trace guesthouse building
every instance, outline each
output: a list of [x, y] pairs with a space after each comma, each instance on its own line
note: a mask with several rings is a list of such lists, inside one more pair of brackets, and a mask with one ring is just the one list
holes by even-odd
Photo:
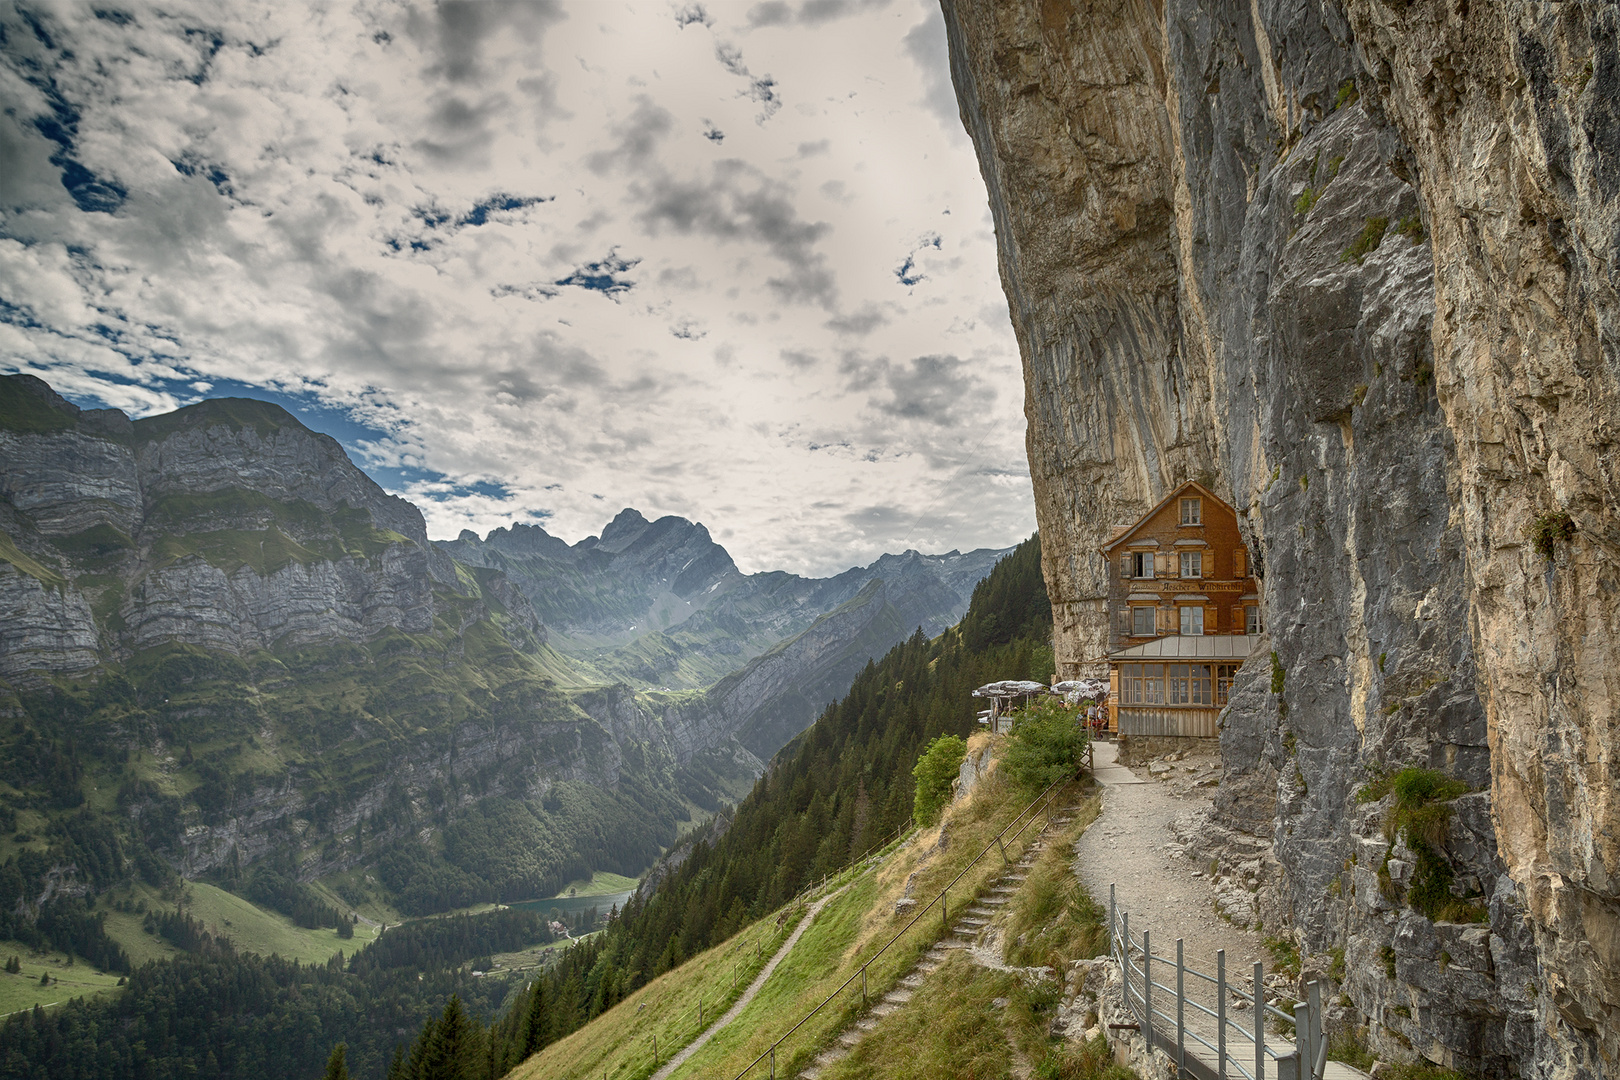
[[1217, 716], [1226, 703], [1232, 679], [1263, 630], [1258, 584], [1232, 508], [1196, 481], [1182, 484], [1134, 524], [1122, 526], [1100, 550], [1108, 566], [1109, 664], [1109, 729], [1123, 735], [1215, 738]]

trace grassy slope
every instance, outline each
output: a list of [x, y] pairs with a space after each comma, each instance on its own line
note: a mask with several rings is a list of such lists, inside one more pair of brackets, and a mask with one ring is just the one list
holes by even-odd
[[[118, 975], [101, 973], [81, 959], [70, 964], [68, 955], [61, 952], [33, 953], [27, 946], [14, 941], [0, 941], [0, 958], [19, 957], [22, 969], [20, 974], [0, 972], [0, 1015], [31, 1008], [35, 1005], [49, 1005], [64, 1002], [76, 997], [98, 995], [115, 989], [119, 981]], [[49, 972], [53, 982], [47, 987], [40, 984], [41, 974]]]
[[[308, 963], [323, 963], [340, 950], [349, 956], [375, 938], [377, 930], [362, 923], [356, 926], [353, 939], [341, 940], [334, 929], [305, 929], [281, 914], [258, 907], [247, 900], [203, 882], [191, 882], [187, 887], [190, 896], [187, 911], [205, 924], [211, 934], [229, 937], [239, 951], [280, 956]], [[122, 945], [135, 965], [176, 956], [178, 951], [162, 938], [145, 932], [142, 914], [121, 912], [104, 903], [107, 934]], [[115, 890], [114, 896], [145, 901], [150, 910], [173, 909], [158, 894], [141, 883]]]
[[[573, 882], [559, 891], [556, 895], [559, 899], [570, 895], [583, 896], [608, 895], [636, 888], [638, 879], [601, 871], [593, 873], [591, 878]], [[570, 889], [576, 890], [571, 894]]]
[[[995, 835], [1025, 807], [1030, 799], [991, 775], [967, 802], [951, 807], [943, 826], [922, 831], [878, 863], [860, 865], [829, 884], [828, 889], [844, 888], [828, 904], [749, 1006], [676, 1073], [677, 1077], [729, 1077], [737, 1074], [848, 978], [911, 918], [896, 918], [893, 905], [915, 873], [911, 895], [926, 903], [979, 854]], [[715, 956], [766, 927], [776, 931], [774, 920], [767, 918], [726, 943], [665, 975], [579, 1031], [523, 1064], [511, 1074], [514, 1080], [583, 1080], [606, 1073], [613, 1080], [636, 1080], [652, 1073], [650, 1046], [637, 1043], [637, 1031], [649, 1036], [651, 1018], [636, 1009], [653, 994], [666, 1010], [691, 1010], [704, 966], [712, 968]], [[858, 977], [846, 991], [797, 1031], [778, 1051], [777, 1075], [792, 1075], [857, 1014], [861, 1002]], [[888, 991], [945, 929], [936, 905], [868, 968], [868, 991], [873, 997]], [[952, 892], [952, 909], [964, 904], [1002, 870], [1001, 857], [995, 852], [977, 862]], [[1038, 823], [1010, 846], [1007, 854], [1015, 860], [1039, 827]], [[1073, 796], [1060, 792], [1052, 806], [1072, 805]], [[941, 827], [948, 837], [943, 851], [939, 850]], [[780, 932], [790, 929], [794, 920], [790, 915]]]
[[[912, 916], [897, 919], [893, 909], [913, 871], [917, 876], [910, 894], [925, 904], [962, 871], [1027, 804], [1030, 798], [993, 775], [976, 788], [971, 799], [950, 809], [942, 826], [949, 838], [944, 852], [937, 851], [938, 829], [924, 830], [915, 841], [828, 908], [764, 991], [726, 1032], [716, 1037], [676, 1075], [682, 1077], [735, 1076], [853, 974]], [[840, 997], [827, 1005], [777, 1049], [777, 1073], [792, 1075], [808, 1065], [816, 1052], [861, 1013], [858, 978]], [[888, 991], [946, 929], [936, 905], [868, 968], [868, 993], [875, 996]], [[1000, 856], [996, 851], [975, 863], [953, 890], [952, 909], [965, 905], [1003, 871]], [[1008, 857], [1016, 861], [1039, 827], [1039, 821], [1008, 847]], [[1064, 793], [1059, 792], [1051, 806], [1066, 805]]]
[[587, 1080], [605, 1074], [613, 1080], [647, 1077], [654, 1071], [651, 1039], [657, 1034], [660, 1060], [665, 1060], [698, 1035], [697, 1005], [702, 998], [705, 1024], [732, 1004], [796, 926], [803, 909], [789, 907], [779, 925], [775, 916], [760, 920], [738, 934], [643, 987], [597, 1019], [523, 1063], [509, 1075], [514, 1080]]
[[[1016, 977], [1015, 973], [985, 969], [958, 952], [927, 980], [910, 1001], [882, 1019], [851, 1053], [824, 1074], [825, 1080], [966, 1080], [1026, 1073], [1036, 1064], [1037, 1075], [1080, 1079], [1108, 1075], [1108, 1052], [1093, 1046], [1076, 1047], [1048, 1037], [1049, 1010], [1058, 997], [1055, 983], [1043, 987]], [[1006, 944], [1005, 962], [1014, 966], [1049, 965], [1061, 972], [1070, 960], [1098, 955], [1106, 949], [1105, 928], [1080, 896], [1070, 862], [1074, 842], [1100, 811], [1100, 797], [1091, 794], [1080, 803], [1081, 811], [1062, 833], [1051, 836], [1023, 886], [996, 920]]]

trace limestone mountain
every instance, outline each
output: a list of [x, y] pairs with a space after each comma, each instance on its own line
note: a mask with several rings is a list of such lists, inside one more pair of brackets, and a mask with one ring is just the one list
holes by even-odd
[[[1620, 741], [1615, 706], [1616, 431], [1620, 407], [1620, 217], [1620, 8], [1604, 2], [1334, 0], [1323, 4], [943, 0], [953, 79], [986, 184], [1028, 394], [1030, 461], [1061, 674], [1087, 673], [1106, 649], [1109, 615], [1100, 544], [1182, 482], [1196, 479], [1236, 507], [1257, 574], [1269, 640], [1241, 671], [1219, 736], [1224, 769], [1205, 856], [1264, 863], [1259, 902], [1266, 932], [1292, 936], [1314, 971], [1338, 970], [1337, 1027], [1366, 1030], [1375, 1053], [1393, 1060], [1421, 1055], [1472, 1076], [1598, 1077], [1620, 1060], [1620, 838], [1612, 762]], [[1458, 795], [1426, 809], [1446, 825], [1427, 841], [1390, 830], [1416, 797], [1390, 781], [1437, 771]]]
[[[686, 759], [729, 742], [730, 732], [693, 728], [677, 748], [658, 726], [615, 730], [588, 715], [565, 690], [581, 680], [552, 648], [530, 604], [498, 571], [460, 565], [428, 541], [420, 512], [377, 487], [334, 442], [266, 402], [222, 398], [135, 423], [115, 410], [80, 410], [31, 376], [0, 379], [0, 706], [13, 721], [0, 737], [7, 822], [5, 856], [37, 854], [82, 889], [137, 865], [227, 876], [282, 848], [299, 852], [298, 876], [335, 878], [364, 865], [398, 907], [419, 912], [487, 898], [537, 895], [596, 868], [634, 874], [654, 858], [694, 803], [713, 804], [747, 782], [758, 764], [745, 751], [707, 769], [713, 788], [680, 771]], [[94, 841], [61, 832], [63, 815], [82, 817]], [[351, 902], [364, 900], [366, 874], [348, 874]]]
[[886, 597], [906, 625], [896, 641], [921, 625], [930, 636], [953, 624], [964, 613], [973, 587], [1006, 552], [986, 549], [927, 556], [910, 550], [821, 580], [777, 571], [744, 575], [704, 526], [672, 515], [650, 522], [636, 510], [626, 508], [596, 536], [569, 545], [538, 526], [518, 524], [491, 532], [482, 540], [470, 531], [439, 547], [467, 565], [500, 570], [525, 595], [549, 629], [553, 646], [601, 681], [680, 689], [704, 689], [859, 595], [874, 579], [886, 582]]
[[[0, 735], [0, 860], [26, 857], [39, 872], [0, 904], [39, 905], [46, 874], [92, 894], [120, 873], [210, 875], [230, 885], [264, 858], [293, 856], [293, 876], [327, 881], [355, 906], [373, 900], [416, 914], [483, 900], [533, 897], [598, 869], [636, 875], [674, 838], [677, 823], [740, 797], [770, 757], [845, 689], [864, 664], [916, 630], [952, 618], [995, 553], [891, 556], [826, 581], [741, 573], [702, 527], [673, 518], [650, 523], [628, 510], [597, 537], [571, 547], [537, 529], [501, 530], [487, 542], [430, 543], [419, 510], [375, 485], [331, 438], [311, 431], [277, 405], [223, 398], [134, 422], [117, 410], [81, 410], [31, 376], [0, 377], [0, 708], [12, 723]], [[692, 690], [646, 693], [621, 685], [635, 655], [644, 668], [667, 656]], [[659, 611], [670, 630], [637, 633]], [[603, 644], [621, 643], [606, 662], [588, 656]], [[529, 596], [563, 629], [548, 629]]]

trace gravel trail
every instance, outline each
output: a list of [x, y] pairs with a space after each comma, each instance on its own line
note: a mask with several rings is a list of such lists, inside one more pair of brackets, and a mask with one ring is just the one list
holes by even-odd
[[1205, 869], [1182, 857], [1169, 828], [1175, 818], [1209, 805], [1209, 799], [1190, 794], [1181, 798], [1168, 786], [1116, 764], [1117, 743], [1098, 742], [1096, 748], [1099, 781], [1104, 784], [1102, 813], [1075, 844], [1075, 872], [1097, 902], [1107, 905], [1110, 883], [1115, 885], [1118, 908], [1129, 913], [1133, 937], [1143, 929], [1151, 930], [1154, 954], [1173, 957], [1176, 938], [1183, 938], [1186, 962], [1213, 973], [1216, 950], [1225, 949], [1229, 977], [1247, 972], [1255, 960], [1268, 960], [1260, 934], [1239, 928], [1215, 914], [1213, 888], [1207, 876], [1194, 876]]

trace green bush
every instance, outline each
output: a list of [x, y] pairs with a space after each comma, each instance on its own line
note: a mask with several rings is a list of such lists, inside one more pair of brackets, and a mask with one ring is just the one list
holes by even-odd
[[1043, 697], [1021, 709], [1014, 718], [1011, 742], [1004, 755], [1002, 767], [1014, 783], [1033, 792], [1042, 790], [1055, 782], [1078, 775], [1089, 734], [1079, 721], [1077, 710], [1056, 697]]
[[932, 741], [921, 754], [912, 772], [915, 779], [914, 814], [919, 825], [929, 825], [937, 820], [951, 794], [951, 783], [957, 776], [966, 751], [966, 743], [960, 737], [953, 735], [941, 735]]
[[1527, 529], [1527, 536], [1535, 550], [1545, 558], [1550, 559], [1554, 557], [1556, 545], [1560, 541], [1566, 543], [1572, 541], [1577, 530], [1573, 520], [1567, 512], [1554, 512], [1538, 516]]
[[1353, 245], [1342, 253], [1341, 262], [1353, 262], [1360, 266], [1365, 256], [1378, 248], [1389, 225], [1388, 217], [1376, 216], [1366, 218], [1363, 231]]

